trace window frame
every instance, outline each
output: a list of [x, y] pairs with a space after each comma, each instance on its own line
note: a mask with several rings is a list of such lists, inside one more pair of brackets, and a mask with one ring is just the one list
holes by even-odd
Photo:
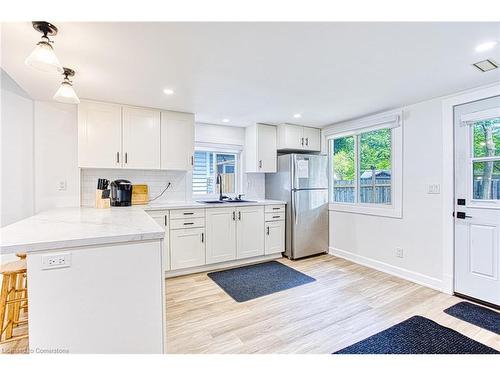
[[[235, 145], [209, 144], [208, 143], [195, 143], [195, 151], [208, 152], [215, 154], [230, 154], [235, 156], [235, 193], [224, 193], [225, 195], [232, 196], [236, 196], [240, 192], [242, 180], [241, 156], [242, 152], [242, 148], [240, 148]], [[219, 194], [216, 190], [216, 183], [214, 177], [213, 184], [213, 189], [214, 193], [210, 194], [196, 194], [193, 189], [193, 185], [194, 179], [192, 175], [191, 182], [191, 196], [195, 199], [207, 199], [218, 198]], [[216, 158], [214, 158], [214, 171], [216, 170], [215, 168]]]
[[[351, 121], [333, 126], [324, 130], [325, 144], [328, 150], [329, 170], [329, 210], [334, 211], [398, 218], [402, 218], [402, 206], [403, 144], [403, 111], [392, 112]], [[383, 129], [391, 129], [391, 204], [371, 203], [363, 203], [359, 202], [360, 188], [360, 177], [359, 170], [360, 166], [359, 143], [361, 134]], [[332, 144], [333, 140], [354, 135], [355, 169], [355, 203], [333, 201], [334, 194], [333, 173], [333, 149]]]

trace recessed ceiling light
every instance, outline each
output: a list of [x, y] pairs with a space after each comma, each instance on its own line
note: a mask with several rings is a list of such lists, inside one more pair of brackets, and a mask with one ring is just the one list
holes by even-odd
[[221, 120], [223, 121], [221, 122], [228, 123], [230, 120], [226, 118], [225, 118]]
[[297, 113], [292, 116], [295, 118], [301, 118], [301, 114], [299, 113]]
[[497, 69], [499, 66], [496, 62], [490, 59], [488, 59], [473, 64], [474, 68], [475, 67], [482, 72], [487, 72], [491, 70]]
[[164, 89], [163, 92], [167, 95], [172, 95], [174, 94], [174, 90], [170, 89]]
[[475, 51], [478, 52], [483, 52], [491, 49], [495, 47], [498, 43], [497, 41], [489, 41], [476, 46]]

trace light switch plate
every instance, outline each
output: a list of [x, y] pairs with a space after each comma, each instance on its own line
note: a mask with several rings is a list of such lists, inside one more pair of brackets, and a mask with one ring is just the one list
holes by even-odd
[[428, 187], [428, 194], [440, 194], [440, 184], [429, 184]]
[[71, 253], [52, 253], [50, 254], [46, 254], [41, 257], [42, 265], [43, 270], [49, 269], [64, 268], [71, 266]]

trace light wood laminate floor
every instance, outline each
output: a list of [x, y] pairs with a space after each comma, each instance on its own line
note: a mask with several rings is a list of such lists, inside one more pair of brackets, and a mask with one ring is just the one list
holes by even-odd
[[[331, 353], [387, 328], [414, 315], [422, 315], [462, 333], [500, 351], [500, 336], [445, 314], [442, 310], [463, 300], [330, 255], [321, 256], [295, 261], [281, 258], [281, 262], [315, 278], [315, 282], [242, 303], [237, 303], [203, 273], [168, 279], [166, 291], [167, 305], [167, 353]], [[0, 345], [0, 352], [26, 352], [28, 344], [25, 339], [18, 342]]]
[[328, 254], [296, 261], [282, 258], [281, 262], [315, 278], [315, 282], [242, 303], [237, 303], [203, 273], [167, 279], [167, 353], [331, 353], [387, 328], [414, 315], [422, 315], [500, 351], [500, 336], [445, 314], [442, 310], [462, 300], [457, 298]]

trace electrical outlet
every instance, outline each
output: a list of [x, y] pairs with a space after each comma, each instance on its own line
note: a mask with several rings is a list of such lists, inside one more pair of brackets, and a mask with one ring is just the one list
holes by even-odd
[[428, 194], [440, 194], [440, 185], [438, 184], [429, 184], [428, 187]]
[[71, 253], [61, 253], [57, 254], [51, 254], [43, 255], [42, 258], [42, 269], [48, 269], [61, 268], [70, 267], [71, 263]]
[[67, 189], [67, 181], [65, 180], [61, 180], [63, 181], [59, 181], [58, 186], [58, 190], [61, 191], [66, 191]]
[[404, 253], [403, 248], [396, 248], [395, 251], [395, 256], [399, 258], [403, 258], [404, 257]]

